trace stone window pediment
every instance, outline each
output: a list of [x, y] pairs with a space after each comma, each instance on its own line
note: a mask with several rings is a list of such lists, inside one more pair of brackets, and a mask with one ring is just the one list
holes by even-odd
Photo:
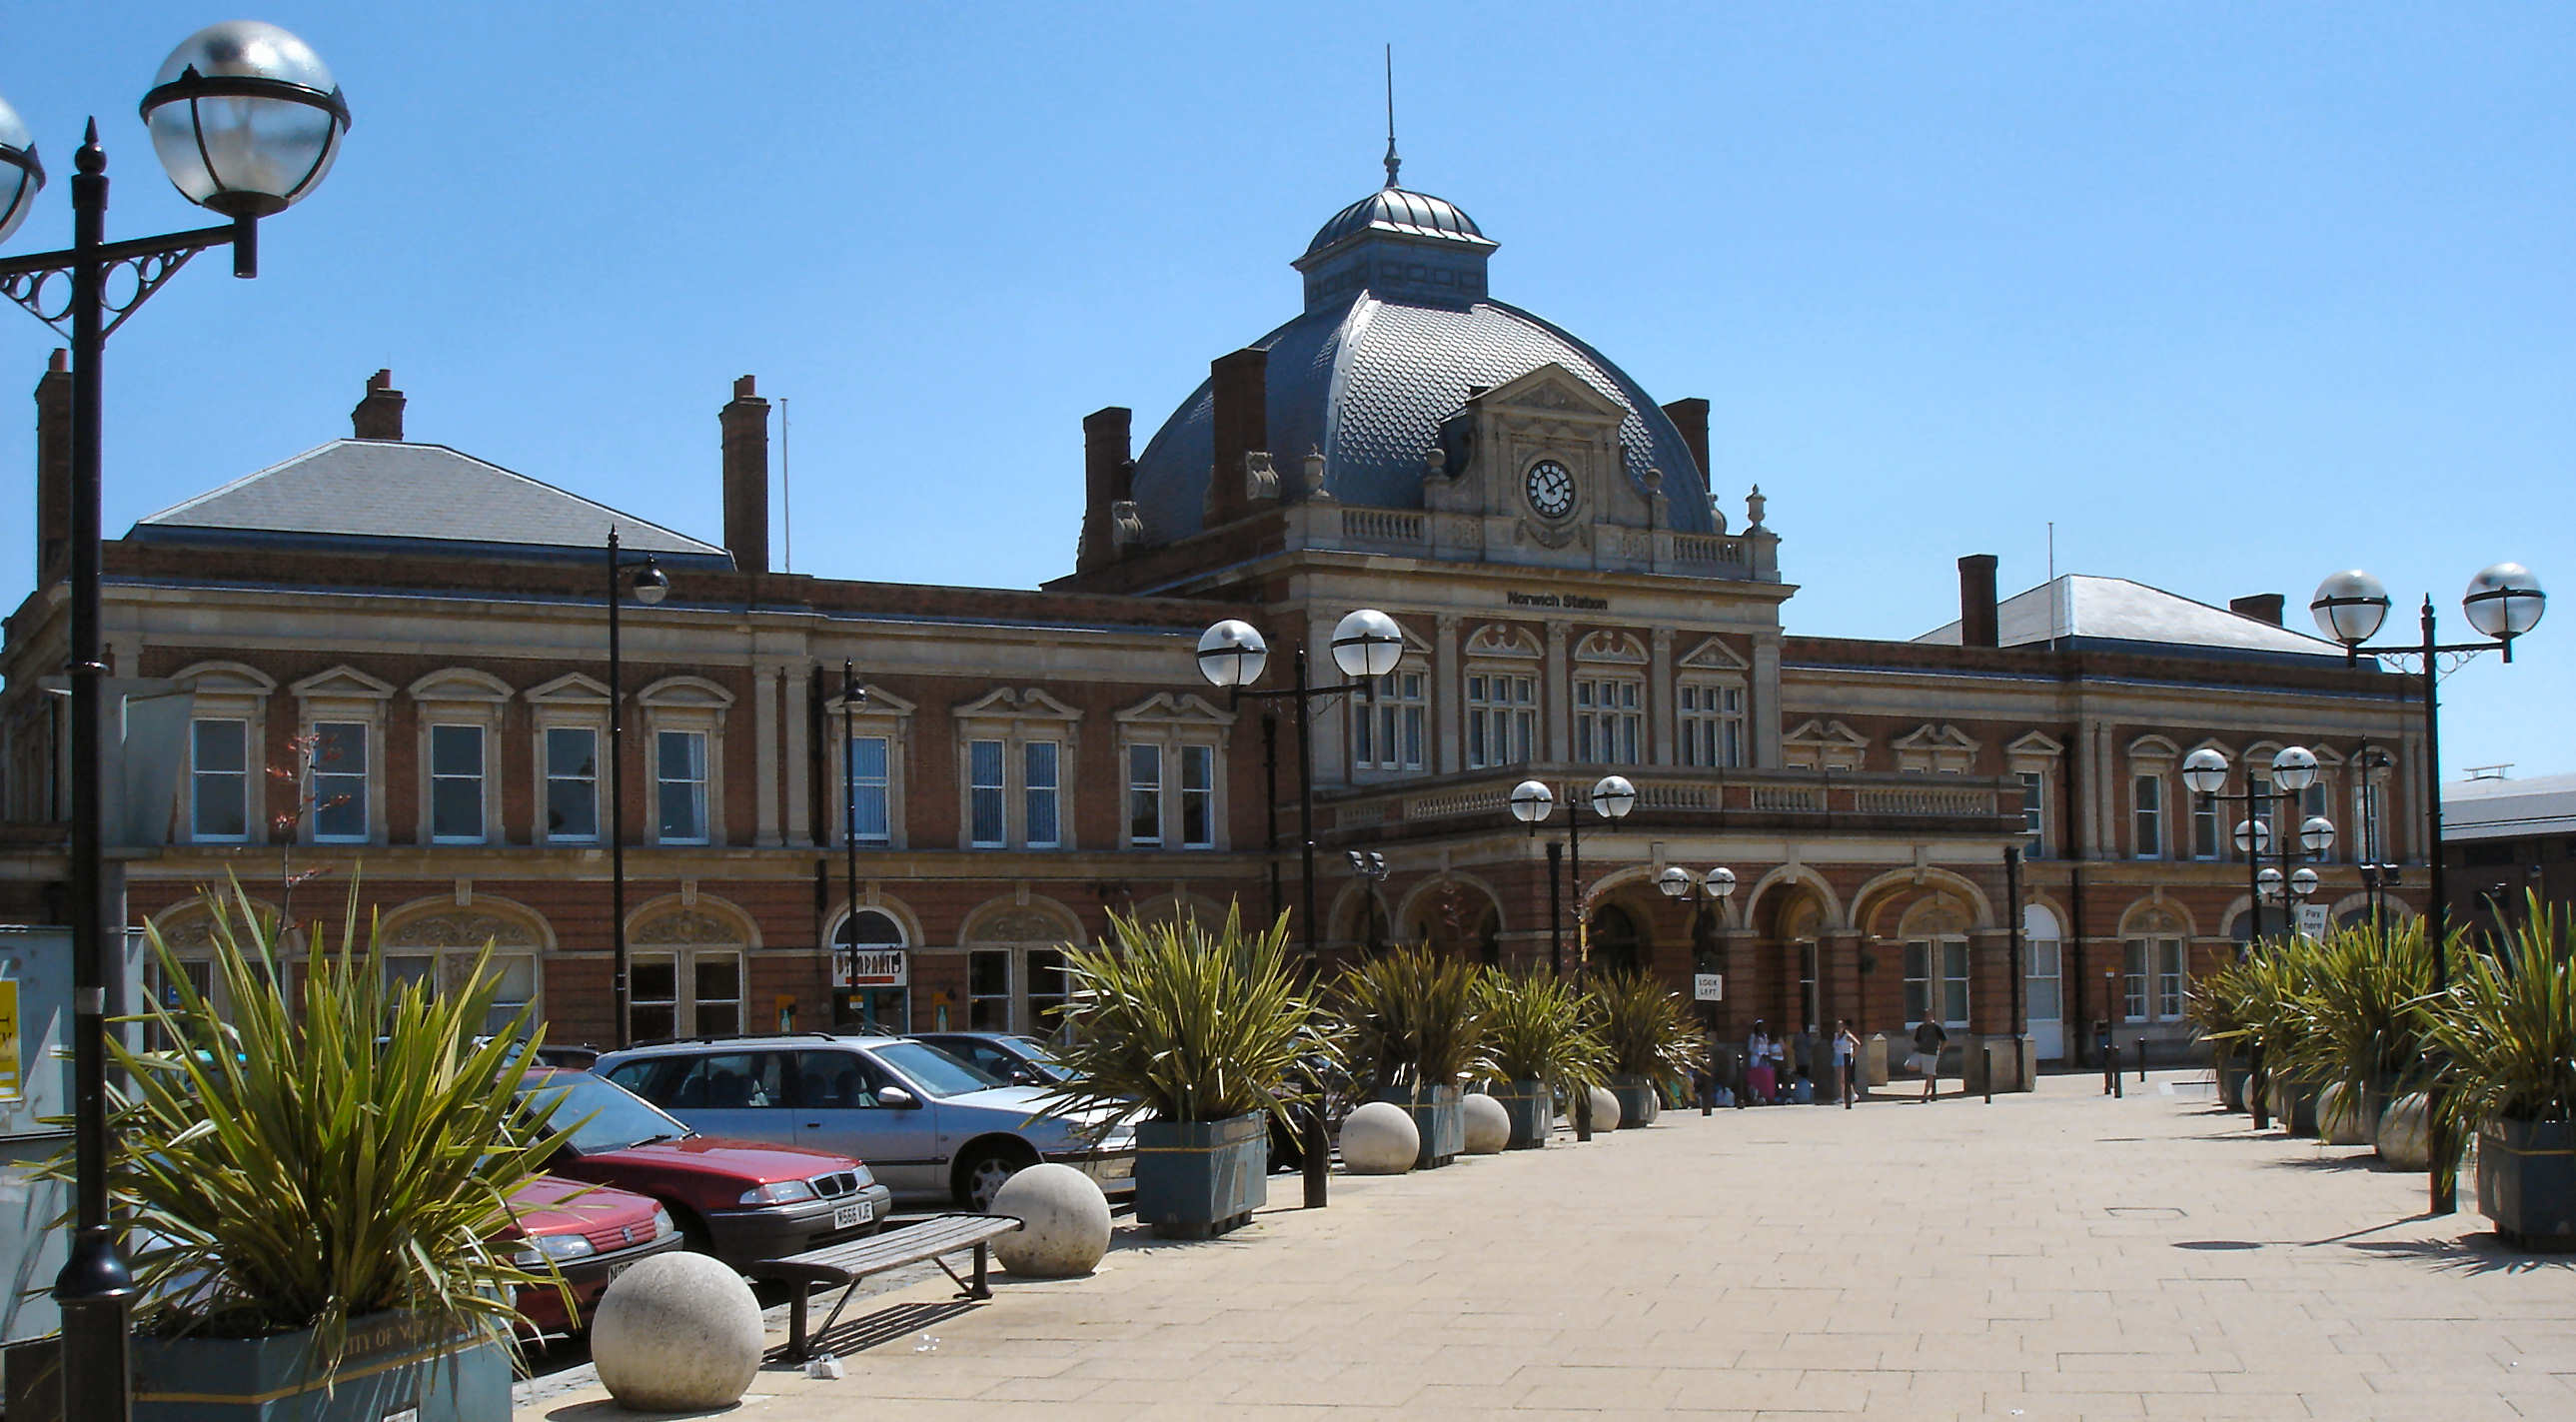
[[959, 720], [1080, 722], [1084, 713], [1037, 688], [1015, 689], [1006, 687], [997, 689], [974, 701], [954, 707], [953, 715]]
[[474, 668], [447, 668], [429, 674], [417, 680], [406, 689], [406, 695], [417, 702], [503, 704], [515, 698], [516, 691], [497, 677]]
[[537, 706], [595, 708], [604, 710], [610, 699], [605, 685], [581, 673], [569, 673], [525, 691], [524, 699]]
[[345, 701], [387, 701], [396, 694], [392, 684], [343, 664], [294, 683], [289, 687], [290, 694], [308, 701], [336, 700]]
[[1500, 658], [1538, 660], [1543, 657], [1543, 651], [1536, 637], [1526, 628], [1502, 624], [1487, 624], [1476, 629], [1464, 646], [1464, 656], [1471, 658]]
[[1574, 660], [1581, 662], [1608, 663], [1641, 667], [1648, 664], [1648, 656], [1643, 645], [1634, 634], [1604, 629], [1587, 634], [1575, 647]]
[[650, 684], [634, 695], [639, 705], [666, 710], [689, 710], [718, 713], [730, 708], [736, 697], [721, 685], [704, 677], [682, 674], [665, 677]]
[[1214, 730], [1230, 727], [1237, 719], [1234, 714], [1217, 707], [1196, 694], [1162, 691], [1116, 713], [1114, 719], [1124, 727], [1199, 727]]
[[1782, 738], [1783, 766], [1794, 769], [1856, 770], [1861, 768], [1869, 743], [1868, 739], [1838, 719], [1812, 718]]
[[2136, 738], [2127, 746], [2127, 755], [2133, 760], [2174, 760], [2182, 754], [2173, 741], [2161, 735], [2150, 734]]
[[1680, 659], [1678, 666], [1687, 671], [1742, 673], [1750, 671], [1750, 665], [1721, 638], [1712, 636], [1702, 641]]

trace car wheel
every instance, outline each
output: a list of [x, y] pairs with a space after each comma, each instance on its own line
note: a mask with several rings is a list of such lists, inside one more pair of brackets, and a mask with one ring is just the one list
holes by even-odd
[[1026, 1148], [996, 1144], [977, 1147], [960, 1159], [955, 1171], [954, 1192], [959, 1205], [978, 1213], [989, 1212], [993, 1198], [1004, 1182], [1029, 1165], [1037, 1163], [1035, 1155]]

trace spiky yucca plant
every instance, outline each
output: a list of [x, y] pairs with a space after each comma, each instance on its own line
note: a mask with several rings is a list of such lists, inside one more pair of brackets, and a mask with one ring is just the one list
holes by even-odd
[[1195, 921], [1151, 923], [1112, 914], [1113, 945], [1066, 949], [1066, 969], [1073, 992], [1061, 1016], [1070, 1040], [1055, 1052], [1073, 1077], [1048, 1089], [1047, 1114], [1072, 1115], [1103, 1106], [1118, 1118], [1136, 1113], [1164, 1122], [1207, 1123], [1260, 1112], [1287, 1118], [1291, 1108], [1313, 1098], [1304, 1067], [1332, 1050], [1287, 960], [1287, 917], [1259, 932], [1246, 931], [1237, 905], [1215, 933]]
[[1333, 987], [1332, 1003], [1343, 1023], [1346, 1051], [1355, 1072], [1375, 1090], [1400, 1091], [1456, 1085], [1462, 1077], [1486, 1069], [1479, 967], [1416, 943], [1394, 949], [1347, 968]]
[[361, 937], [353, 884], [339, 944], [304, 954], [292, 989], [277, 922], [259, 913], [236, 882], [229, 898], [209, 891], [212, 976], [227, 1002], [222, 1010], [196, 989], [156, 930], [149, 939], [175, 1002], [154, 1002], [137, 1017], [167, 1049], [136, 1052], [111, 1035], [108, 1048], [128, 1083], [110, 1089], [110, 1197], [137, 1237], [138, 1326], [150, 1333], [252, 1338], [312, 1329], [311, 1365], [328, 1370], [345, 1359], [351, 1321], [387, 1311], [410, 1314], [435, 1335], [516, 1344], [511, 1299], [518, 1287], [563, 1282], [513, 1263], [511, 1193], [531, 1178], [563, 1137], [543, 1120], [515, 1119], [515, 1095], [535, 1041], [528, 1008], [477, 1047], [500, 984], [485, 949], [460, 989], [442, 994], [419, 982], [389, 982], [372, 923]]
[[2450, 999], [2428, 1003], [2426, 1036], [2435, 1053], [2446, 1062], [2441, 1098], [2450, 1140], [2464, 1140], [2491, 1120], [2576, 1121], [2576, 917], [2533, 896], [2528, 898], [2524, 918], [2487, 949], [2453, 952]]
[[1590, 986], [1591, 1016], [1608, 1053], [1611, 1071], [1656, 1081], [1684, 1081], [1705, 1067], [1708, 1046], [1703, 1030], [1692, 1020], [1682, 998], [1644, 971], [1620, 971], [1598, 975]]
[[2336, 930], [2321, 940], [2304, 940], [2297, 960], [2302, 977], [2286, 1008], [2297, 1016], [2298, 1030], [2286, 1035], [2278, 1068], [2297, 1078], [2322, 1084], [2341, 1083], [2356, 1103], [2368, 1094], [2403, 1089], [2403, 1077], [2422, 1070], [2426, 1016], [2424, 999], [2432, 991], [2434, 964], [2420, 920], [2386, 932], [2364, 928]]
[[1541, 972], [1513, 973], [1496, 967], [1484, 971], [1478, 985], [1479, 1017], [1485, 1034], [1487, 1055], [1496, 1076], [1509, 1081], [1546, 1081], [1579, 1088], [1603, 1084], [1608, 1070], [1608, 1052], [1584, 1011], [1582, 999], [1566, 980]]
[[2213, 1068], [2222, 1070], [2245, 1061], [2249, 1048], [2247, 1033], [2253, 996], [2245, 963], [2229, 963], [2190, 981], [2186, 991], [2186, 1018], [2211, 1047]]

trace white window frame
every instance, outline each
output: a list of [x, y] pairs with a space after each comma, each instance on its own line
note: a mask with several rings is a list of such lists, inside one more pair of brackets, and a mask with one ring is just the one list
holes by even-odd
[[1904, 943], [1904, 1010], [1908, 1029], [1925, 1019], [1916, 1015], [1918, 1007], [1948, 1009], [1955, 998], [1959, 1013], [1937, 1019], [1949, 1030], [1966, 1030], [1972, 1010], [1969, 941], [1963, 934], [1933, 934], [1909, 936]]
[[[304, 760], [300, 790], [313, 807], [304, 817], [306, 841], [315, 844], [369, 844], [378, 841], [374, 828], [381, 816], [381, 760], [375, 722], [332, 715], [317, 717], [306, 725], [305, 734], [316, 739]], [[356, 814], [361, 826], [355, 833], [324, 833], [324, 816], [348, 808], [344, 797], [356, 800]], [[357, 771], [324, 768], [343, 764], [349, 739], [344, 732], [353, 730], [362, 764]]]
[[2189, 973], [2189, 941], [2171, 930], [2124, 936], [2122, 970], [2124, 1024], [2162, 1023], [2182, 1020], [2188, 1003]]
[[1367, 690], [1350, 695], [1352, 765], [1356, 772], [1419, 772], [1425, 768], [1429, 751], [1431, 720], [1430, 671], [1418, 657], [1408, 656]]
[[[958, 809], [957, 848], [985, 851], [1013, 849], [1063, 851], [1075, 849], [1079, 743], [1078, 732], [1083, 713], [1038, 688], [1002, 688], [953, 709], [957, 737], [954, 775]], [[976, 838], [974, 744], [996, 741], [1002, 744], [1001, 835], [998, 840]], [[1032, 744], [1053, 744], [1054, 785], [1031, 784]], [[1034, 805], [1050, 800], [1054, 808], [1054, 835], [1032, 834]]]
[[[1010, 845], [1010, 818], [1009, 771], [1012, 743], [1004, 737], [978, 737], [966, 741], [967, 810], [965, 829], [968, 849], [1005, 849]], [[991, 810], [990, 828], [987, 832], [983, 806], [988, 796]]]
[[[648, 799], [653, 842], [660, 845], [705, 846], [714, 844], [712, 796], [714, 748], [712, 734], [698, 727], [656, 727], [650, 734]], [[694, 803], [694, 833], [672, 834], [666, 820], [666, 801], [672, 786], [689, 787]], [[684, 773], [674, 777], [666, 760], [674, 743], [698, 746], [698, 764], [694, 778]]]
[[[746, 1014], [748, 1003], [748, 954], [739, 946], [693, 948], [666, 946], [630, 949], [630, 984], [634, 967], [669, 963], [672, 969], [672, 997], [647, 997], [631, 992], [629, 1002], [630, 1025], [638, 1009], [667, 1008], [672, 1012], [674, 1039], [705, 1035], [735, 1035], [751, 1030]], [[735, 997], [706, 997], [697, 991], [700, 962], [715, 963], [730, 959], [735, 970]], [[700, 1019], [709, 1006], [731, 1008], [734, 1021], [729, 1030]], [[637, 1041], [653, 1040], [649, 1033], [639, 1029], [633, 1033]]]
[[1641, 764], [1645, 746], [1644, 677], [1621, 670], [1578, 670], [1573, 682], [1573, 761], [1583, 765], [1632, 766]]
[[1464, 671], [1465, 763], [1468, 769], [1484, 769], [1531, 763], [1541, 757], [1538, 721], [1538, 672], [1535, 666], [1472, 662]]
[[[491, 738], [487, 727], [477, 720], [434, 720], [424, 725], [422, 771], [424, 794], [423, 812], [428, 843], [444, 845], [479, 844], [489, 841], [491, 825]], [[469, 783], [473, 786], [474, 822], [472, 833], [442, 832], [438, 822], [440, 782]], [[473, 767], [470, 775], [459, 773], [453, 765], [442, 770], [439, 747], [443, 738], [453, 746], [459, 738], [453, 734], [442, 738], [441, 732], [471, 734]]]
[[[2130, 802], [2133, 858], [2140, 860], [2159, 860], [2165, 858], [2164, 828], [2165, 778], [2160, 771], [2133, 768], [2130, 783]], [[2152, 793], [2143, 793], [2151, 787]]]
[[[251, 791], [255, 782], [265, 778], [255, 760], [250, 721], [244, 716], [194, 716], [190, 722], [188, 748], [189, 764], [186, 818], [187, 840], [194, 843], [241, 844], [255, 842], [259, 806]], [[237, 790], [224, 798], [235, 798], [243, 831], [238, 834], [208, 834], [203, 829], [203, 812], [207, 802], [206, 781], [212, 776], [239, 780]], [[241, 769], [208, 771], [199, 764], [200, 727], [228, 726], [238, 733], [241, 743]]]
[[[190, 687], [194, 696], [188, 753], [191, 771], [188, 804], [183, 807], [174, 838], [210, 843], [263, 844], [270, 841], [274, 827], [269, 814], [270, 761], [267, 740], [267, 705], [277, 683], [251, 667], [229, 662], [201, 662], [182, 669], [172, 679]], [[240, 838], [198, 840], [193, 833], [196, 823], [193, 803], [194, 725], [195, 720], [240, 720], [245, 726], [245, 834]], [[43, 797], [50, 788], [40, 777], [21, 787], [31, 798], [26, 805], [30, 818], [48, 818]]]
[[[299, 842], [318, 845], [385, 844], [389, 811], [386, 779], [388, 706], [396, 691], [391, 684], [342, 664], [288, 687], [298, 701], [298, 735], [314, 735], [319, 726], [347, 724], [364, 727], [361, 740], [365, 762], [359, 781], [363, 802], [359, 807], [363, 828], [359, 833], [325, 835], [319, 832], [320, 811], [298, 812], [295, 834]], [[297, 795], [303, 799], [314, 799], [313, 765], [323, 749], [318, 745], [296, 770]]]
[[1160, 743], [1131, 741], [1124, 747], [1121, 759], [1125, 771], [1122, 804], [1125, 837], [1130, 847], [1159, 849], [1165, 843], [1164, 748]]
[[1680, 763], [1689, 767], [1715, 769], [1738, 769], [1745, 763], [1747, 687], [1741, 678], [1694, 676], [1682, 679], [1677, 689], [1676, 710]]
[[[1217, 818], [1218, 754], [1215, 745], [1187, 741], [1179, 747], [1178, 771], [1180, 780], [1178, 800], [1180, 849], [1188, 850], [1213, 850], [1217, 841]], [[1192, 834], [1191, 821], [1197, 818], [1199, 831]]]
[[[676, 674], [653, 683], [636, 695], [641, 711], [646, 842], [689, 847], [718, 847], [730, 842], [726, 818], [725, 731], [733, 694], [708, 678]], [[700, 786], [701, 807], [699, 835], [665, 837], [662, 833], [662, 733], [683, 732], [700, 735], [704, 748], [704, 776]]]
[[[604, 791], [607, 777], [606, 731], [600, 726], [570, 719], [553, 721], [541, 720], [535, 729], [539, 802], [535, 808], [535, 843], [594, 845], [603, 841], [607, 811]], [[588, 783], [591, 827], [590, 834], [558, 833], [552, 825], [554, 788], [558, 783], [573, 784]], [[588, 735], [591, 745], [589, 776], [559, 774], [552, 738], [557, 733]]]
[[[1226, 754], [1234, 716], [1196, 695], [1163, 692], [1118, 712], [1119, 843], [1130, 849], [1215, 850], [1226, 841]], [[1150, 837], [1136, 834], [1137, 796], [1150, 791], [1155, 798], [1155, 831]], [[1155, 761], [1155, 785], [1147, 787], [1136, 774], [1135, 756], [1139, 748], [1152, 748]], [[1187, 835], [1190, 803], [1195, 799], [1203, 802], [1206, 837], [1195, 841]], [[1204, 756], [1208, 784], [1195, 790], [1189, 783], [1191, 758]]]
[[[533, 845], [593, 846], [604, 842], [610, 813], [608, 702], [605, 686], [575, 672], [528, 690], [522, 695], [531, 707], [531, 745], [534, 791], [527, 824], [528, 842]], [[592, 835], [557, 835], [550, 824], [552, 783], [556, 779], [548, 737], [553, 730], [588, 731], [592, 737]]]
[[[847, 845], [851, 829], [848, 768], [851, 754], [850, 738], [884, 741], [886, 769], [883, 785], [884, 834], [859, 836], [858, 846], [873, 849], [900, 849], [908, 846], [905, 812], [909, 786], [910, 720], [916, 706], [876, 685], [867, 685], [865, 702], [845, 718], [837, 691], [823, 704], [823, 732], [830, 782], [826, 797], [833, 817], [824, 832], [831, 845]], [[859, 787], [864, 792], [880, 788], [864, 780]]]

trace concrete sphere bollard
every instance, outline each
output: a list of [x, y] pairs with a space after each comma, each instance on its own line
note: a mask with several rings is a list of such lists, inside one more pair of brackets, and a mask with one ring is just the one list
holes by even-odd
[[591, 1348], [598, 1378], [621, 1406], [640, 1411], [685, 1411], [728, 1407], [737, 1402], [756, 1378], [766, 1343], [761, 1307], [749, 1285], [732, 1268], [709, 1256], [676, 1250], [640, 1261], [610, 1285], [591, 1318]]
[[1372, 1175], [1401, 1174], [1411, 1171], [1417, 1163], [1421, 1138], [1412, 1117], [1402, 1108], [1389, 1102], [1370, 1102], [1352, 1111], [1342, 1125], [1340, 1139], [1344, 1166], [1348, 1173]]
[[1502, 1152], [1508, 1146], [1511, 1132], [1510, 1116], [1499, 1100], [1483, 1093], [1470, 1093], [1463, 1097], [1461, 1103], [1464, 1131], [1464, 1148], [1470, 1154], [1489, 1154]]
[[1617, 1096], [1606, 1088], [1595, 1086], [1589, 1089], [1592, 1132], [1598, 1133], [1617, 1129], [1623, 1119]]
[[1023, 1228], [992, 1240], [992, 1257], [1010, 1274], [1029, 1278], [1064, 1278], [1088, 1274], [1099, 1264], [1111, 1240], [1111, 1214], [1103, 1192], [1092, 1179], [1068, 1164], [1044, 1163], [1021, 1169], [1002, 1185], [991, 1202], [990, 1213], [1019, 1217]]
[[2328, 1084], [2320, 1093], [2317, 1111], [2321, 1137], [2328, 1145], [2373, 1145], [2376, 1132], [2376, 1122], [2362, 1120], [2363, 1113], [2359, 1108], [2361, 1098], [2343, 1082]]
[[2383, 1114], [2376, 1133], [2377, 1151], [2383, 1161], [2393, 1168], [2410, 1171], [2430, 1170], [2431, 1150], [2427, 1125], [2428, 1097], [2419, 1091], [2395, 1098]]

